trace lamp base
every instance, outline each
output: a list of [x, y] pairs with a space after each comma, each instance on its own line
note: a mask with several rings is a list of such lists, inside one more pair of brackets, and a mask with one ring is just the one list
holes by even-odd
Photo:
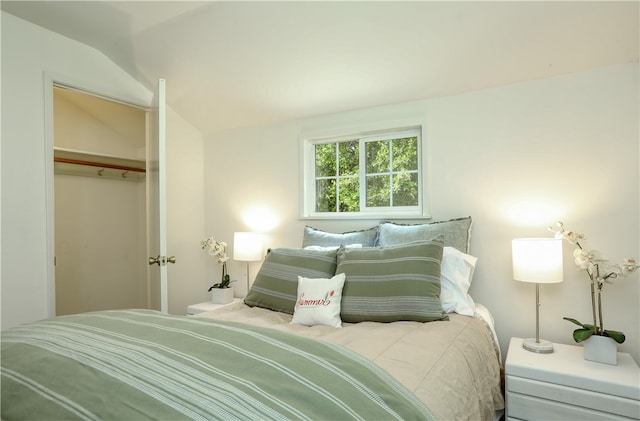
[[523, 348], [529, 351], [542, 354], [546, 354], [553, 353], [553, 344], [550, 342], [542, 339], [538, 340], [534, 338], [528, 338], [523, 340]]

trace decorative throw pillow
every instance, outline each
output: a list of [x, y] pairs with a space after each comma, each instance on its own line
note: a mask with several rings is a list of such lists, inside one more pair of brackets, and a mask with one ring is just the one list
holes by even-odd
[[346, 274], [341, 307], [341, 317], [343, 322], [356, 322], [367, 321], [388, 322], [404, 320], [422, 321], [447, 320], [448, 316], [443, 311], [440, 299], [440, 270], [442, 255], [443, 241], [440, 237], [429, 241], [415, 242], [409, 244], [376, 248], [351, 249], [341, 248], [338, 252], [338, 264], [336, 272]]
[[342, 295], [343, 286], [345, 281], [345, 274], [341, 273], [329, 279], [315, 279], [302, 277], [298, 277], [298, 294], [292, 321], [291, 323], [309, 326], [320, 325], [325, 325], [338, 328], [342, 327], [340, 316], [340, 306]]
[[461, 252], [455, 248], [449, 247], [444, 247], [441, 271], [441, 302], [444, 312], [455, 312], [462, 315], [471, 316], [475, 315], [475, 304], [472, 298], [468, 293], [473, 275], [477, 258]]
[[293, 314], [297, 294], [298, 276], [313, 278], [330, 278], [335, 274], [336, 262], [336, 250], [307, 250], [295, 248], [278, 248], [269, 251], [257, 275], [255, 280], [244, 301], [246, 305], [261, 307], [290, 314]]
[[469, 253], [470, 237], [472, 222], [471, 217], [448, 220], [426, 224], [409, 225], [387, 222], [383, 222], [379, 225], [378, 246], [387, 246], [400, 244], [404, 244], [415, 241], [429, 240], [440, 235], [444, 235], [444, 246], [448, 246], [453, 247], [465, 253]]
[[378, 226], [363, 230], [340, 233], [330, 233], [306, 226], [304, 230], [302, 247], [305, 248], [309, 246], [320, 246], [324, 247], [333, 246], [337, 247], [350, 244], [360, 244], [364, 247], [371, 247], [375, 246], [378, 230]]

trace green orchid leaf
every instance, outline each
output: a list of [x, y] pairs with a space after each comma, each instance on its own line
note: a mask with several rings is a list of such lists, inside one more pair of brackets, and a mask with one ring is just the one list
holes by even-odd
[[584, 326], [582, 323], [575, 319], [567, 317], [563, 317], [563, 319], [571, 322], [579, 326], [585, 327]]
[[577, 325], [583, 327], [581, 328], [591, 330], [595, 331], [596, 330], [593, 324], [584, 324], [575, 319], [566, 317], [563, 318], [563, 319], [571, 322]]
[[609, 330], [604, 330], [604, 335], [610, 337], [615, 340], [618, 344], [622, 344], [624, 342], [626, 338], [624, 334], [622, 332]]
[[573, 333], [573, 337], [575, 341], [575, 342], [579, 343], [587, 339], [592, 336], [595, 332], [595, 330], [589, 329], [575, 329]]

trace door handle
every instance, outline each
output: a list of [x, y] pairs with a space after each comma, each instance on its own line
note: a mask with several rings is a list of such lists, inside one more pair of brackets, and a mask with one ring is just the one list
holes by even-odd
[[149, 257], [148, 262], [149, 265], [158, 264], [158, 266], [164, 266], [168, 263], [176, 264], [176, 260], [175, 256], [171, 256], [167, 258], [166, 256], [158, 256], [156, 257]]

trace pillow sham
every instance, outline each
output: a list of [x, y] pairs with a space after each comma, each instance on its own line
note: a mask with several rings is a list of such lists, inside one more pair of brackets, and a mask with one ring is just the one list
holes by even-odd
[[398, 224], [390, 222], [382, 222], [379, 226], [378, 240], [377, 246], [386, 246], [409, 243], [415, 241], [429, 240], [440, 235], [444, 235], [444, 246], [448, 246], [453, 247], [465, 253], [469, 253], [471, 227], [473, 222], [471, 217], [461, 218], [424, 224]]
[[[310, 250], [336, 250], [343, 246], [307, 246], [303, 249]], [[344, 247], [349, 248], [362, 248], [362, 244], [351, 244], [347, 245], [344, 245]]]
[[441, 293], [440, 298], [443, 309], [446, 313], [455, 312], [462, 315], [471, 316], [475, 315], [475, 303], [472, 298], [468, 293], [477, 261], [476, 257], [463, 253], [452, 247], [444, 247], [441, 269]]
[[394, 246], [375, 248], [351, 249], [342, 248], [338, 250], [336, 271], [346, 275], [341, 306], [341, 317], [343, 322], [360, 322], [365, 321], [388, 322], [406, 320], [420, 321], [447, 320], [448, 316], [443, 311], [440, 299], [440, 271], [443, 239], [440, 237], [433, 240]]
[[375, 246], [378, 230], [378, 226], [358, 231], [353, 231], [341, 233], [330, 233], [307, 226], [305, 226], [304, 230], [302, 247], [317, 246], [327, 247], [332, 246], [337, 247], [350, 244], [360, 244], [364, 247], [371, 247]]
[[331, 279], [315, 279], [302, 277], [298, 276], [297, 300], [295, 305], [293, 317], [291, 323], [305, 325], [305, 326], [324, 325], [338, 328], [342, 327], [340, 316], [340, 307], [343, 287], [345, 280], [345, 274], [341, 273], [332, 277]]
[[295, 248], [279, 248], [269, 250], [252, 286], [244, 300], [245, 304], [254, 307], [260, 307], [286, 313], [293, 314], [296, 301], [298, 282], [298, 276], [313, 278], [330, 278], [335, 275], [337, 250], [307, 250]]

